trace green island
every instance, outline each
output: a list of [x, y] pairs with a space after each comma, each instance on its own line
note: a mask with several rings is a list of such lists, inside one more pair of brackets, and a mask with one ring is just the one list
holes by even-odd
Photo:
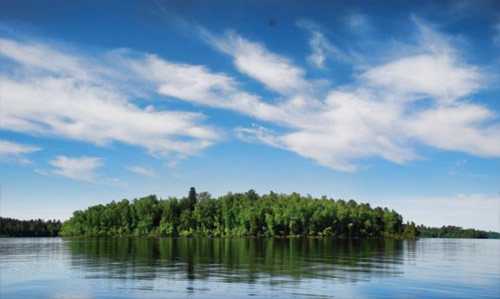
[[25, 221], [7, 218], [0, 218], [0, 236], [52, 236], [75, 237], [132, 236], [167, 237], [328, 237], [345, 239], [382, 238], [412, 239], [420, 237], [443, 238], [500, 238], [500, 233], [449, 226], [438, 228], [419, 226], [412, 222], [404, 223], [402, 216], [395, 211], [387, 208], [375, 207], [352, 200], [335, 200], [324, 197], [316, 198], [295, 193], [289, 194], [279, 194], [272, 192], [261, 196], [252, 190], [244, 193], [229, 193], [214, 199], [207, 192], [197, 193], [192, 187], [187, 196], [182, 198], [159, 199], [152, 195], [130, 201], [126, 199], [116, 202], [92, 206], [83, 211], [75, 211], [72, 217], [63, 223], [56, 221], [29, 220]]

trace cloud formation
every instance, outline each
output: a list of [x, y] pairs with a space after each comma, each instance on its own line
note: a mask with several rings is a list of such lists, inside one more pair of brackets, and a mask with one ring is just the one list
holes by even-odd
[[[236, 134], [246, 140], [258, 140], [266, 144], [290, 150], [336, 170], [353, 171], [358, 167], [357, 161], [368, 158], [377, 157], [397, 163], [403, 163], [421, 158], [416, 149], [416, 144], [447, 150], [459, 151], [479, 156], [500, 157], [500, 133], [498, 123], [494, 123], [495, 113], [484, 106], [470, 102], [468, 98], [480, 89], [486, 82], [479, 68], [466, 63], [450, 40], [416, 19], [417, 36], [418, 44], [406, 46], [412, 50], [400, 54], [381, 64], [364, 66], [353, 84], [331, 88], [324, 98], [311, 97], [305, 92], [294, 92], [292, 88], [287, 89], [286, 99], [270, 105], [277, 117], [264, 119], [283, 126], [284, 131], [273, 132], [262, 127], [238, 128]], [[244, 74], [258, 78], [246, 69], [252, 68], [253, 59], [244, 59], [249, 55], [242, 45], [258, 45], [233, 33], [211, 40], [218, 49], [235, 57], [234, 66]], [[271, 61], [260, 59], [259, 69], [274, 69], [277, 62], [287, 61], [287, 69], [300, 69], [288, 60], [259, 45], [258, 56], [272, 57]], [[306, 80], [305, 72], [292, 72], [291, 78], [298, 78], [294, 74], [300, 73], [300, 86], [312, 86], [314, 82]], [[237, 43], [241, 46], [225, 48], [224, 45]], [[297, 98], [305, 104], [296, 105]]]
[[[214, 143], [219, 137], [216, 130], [208, 126], [200, 124], [205, 117], [198, 113], [174, 111], [159, 111], [149, 108], [141, 108], [133, 103], [134, 94], [123, 88], [119, 73], [123, 66], [115, 66], [104, 58], [95, 61], [77, 53], [67, 53], [62, 49], [58, 49], [46, 44], [17, 41], [3, 38], [0, 42], [0, 59], [12, 64], [12, 71], [3, 69], [0, 74], [0, 88], [2, 92], [2, 104], [0, 128], [24, 133], [60, 137], [83, 141], [101, 145], [118, 142], [141, 147], [156, 155], [172, 155], [184, 157], [195, 153]], [[133, 80], [141, 80], [140, 76], [131, 75]]]
[[370, 21], [368, 20], [367, 16], [364, 15], [359, 13], [354, 13], [347, 16], [345, 21], [348, 26], [352, 30], [356, 32], [365, 32], [371, 29]]
[[478, 68], [461, 63], [456, 57], [447, 53], [427, 53], [416, 55], [403, 57], [382, 65], [374, 67], [362, 74], [360, 79], [366, 81], [375, 88], [380, 88], [387, 89], [392, 93], [401, 95], [400, 100], [414, 100], [420, 97], [430, 97], [439, 101], [452, 102], [470, 94], [479, 89], [482, 79]]
[[22, 144], [9, 141], [0, 139], [0, 161], [4, 159], [8, 160], [12, 159], [17, 162], [22, 163], [29, 163], [30, 161], [23, 156], [40, 150], [40, 148], [35, 146]]
[[223, 36], [216, 36], [206, 32], [205, 31], [204, 35], [208, 42], [218, 50], [232, 57], [235, 66], [239, 71], [263, 84], [268, 88], [281, 94], [286, 94], [301, 93], [310, 88], [310, 85], [304, 77], [304, 70], [294, 65], [290, 59], [276, 54], [270, 51], [263, 45], [259, 43], [250, 41], [234, 32], [229, 31]]
[[[3, 104], [1, 128], [24, 133], [68, 138], [103, 145], [117, 142], [142, 147], [153, 155], [185, 157], [196, 153], [220, 140], [221, 131], [206, 124], [203, 114], [184, 111], [158, 111], [153, 104], [143, 109], [135, 103], [137, 93], [143, 93], [148, 97], [173, 98], [195, 104], [233, 111], [253, 117], [258, 124], [251, 127], [237, 127], [234, 133], [245, 141], [259, 142], [291, 151], [335, 170], [355, 171], [364, 159], [379, 158], [401, 164], [421, 158], [418, 148], [422, 146], [455, 151], [486, 157], [500, 157], [500, 126], [495, 112], [473, 101], [473, 97], [486, 83], [484, 72], [464, 59], [451, 38], [437, 32], [423, 22], [414, 18], [416, 43], [403, 45], [405, 51], [389, 53], [375, 64], [353, 65], [352, 83], [336, 86], [328, 78], [311, 80], [306, 70], [291, 59], [274, 52], [261, 43], [247, 39], [233, 31], [219, 35], [200, 29], [201, 37], [214, 49], [231, 59], [236, 70], [260, 83], [272, 92], [272, 98], [245, 90], [245, 86], [226, 73], [214, 72], [208, 66], [174, 62], [152, 53], [137, 53], [126, 50], [111, 51], [92, 59], [78, 53], [44, 44], [0, 38], [0, 57], [13, 65], [15, 71], [0, 70]], [[341, 59], [344, 51], [333, 46], [315, 24], [302, 21], [298, 25], [309, 32], [312, 54], [308, 59], [317, 67], [324, 67], [327, 53]], [[124, 82], [131, 82], [139, 86], [138, 90], [126, 89]], [[51, 64], [43, 57], [57, 57]], [[357, 60], [345, 59], [346, 63], [355, 64]]]
[[185, 101], [214, 107], [234, 110], [246, 113], [252, 108], [256, 108], [255, 114], [263, 116], [273, 111], [266, 111], [272, 108], [261, 101], [258, 97], [240, 90], [235, 80], [231, 77], [222, 73], [214, 73], [204, 66], [199, 65], [179, 64], [173, 63], [154, 55], [146, 55], [143, 59], [127, 62], [133, 70], [137, 73], [144, 79], [154, 84], [157, 93], [164, 96], [173, 97]]
[[96, 170], [101, 167], [102, 167], [103, 163], [101, 158], [84, 156], [80, 157], [75, 157], [59, 156], [49, 162], [49, 163], [53, 168], [52, 173], [75, 180], [89, 182], [94, 182], [97, 177]]
[[308, 32], [310, 36], [309, 42], [309, 46], [311, 50], [311, 54], [307, 58], [308, 62], [317, 68], [322, 69], [326, 68], [326, 62], [327, 58], [332, 57], [335, 59], [342, 61], [350, 61], [350, 57], [328, 40], [320, 29], [318, 25], [313, 22], [306, 20], [301, 20], [296, 24], [301, 28], [302, 28]]
[[152, 177], [156, 176], [156, 174], [154, 170], [140, 166], [131, 166], [127, 167], [127, 170], [130, 170], [129, 171], [139, 175], [148, 177]]

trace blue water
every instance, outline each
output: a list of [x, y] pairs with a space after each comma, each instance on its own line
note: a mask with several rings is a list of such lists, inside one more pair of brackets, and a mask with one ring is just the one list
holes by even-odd
[[15, 238], [0, 239], [0, 298], [40, 298], [63, 299], [114, 298], [500, 298], [500, 240], [423, 239], [415, 241], [362, 241], [352, 242], [329, 240], [300, 239], [284, 240], [224, 239], [119, 239], [79, 240]]

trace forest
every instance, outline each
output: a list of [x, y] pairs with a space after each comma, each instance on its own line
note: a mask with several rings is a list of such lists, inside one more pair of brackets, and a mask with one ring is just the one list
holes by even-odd
[[418, 234], [415, 223], [403, 224], [403, 217], [393, 210], [378, 207], [373, 209], [369, 204], [360, 204], [354, 201], [335, 200], [324, 197], [314, 198], [294, 193], [288, 195], [273, 193], [261, 195], [252, 190], [245, 193], [229, 193], [218, 198], [213, 198], [206, 192], [197, 194], [192, 187], [187, 197], [160, 199], [153, 195], [130, 201], [126, 199], [104, 205], [93, 206], [83, 211], [76, 211], [70, 219], [63, 223], [60, 233], [63, 236], [197, 236], [220, 237], [289, 237], [298, 236], [352, 238], [377, 238], [381, 237], [404, 238], [415, 238]]
[[454, 226], [443, 226], [439, 228], [433, 227], [428, 227], [421, 225], [417, 227], [420, 237], [427, 238], [466, 238], [489, 239], [500, 239], [500, 233], [496, 232], [489, 231], [485, 231], [473, 229], [465, 229], [460, 227]]
[[152, 195], [130, 201], [126, 199], [104, 205], [91, 206], [85, 210], [74, 212], [72, 217], [63, 223], [55, 220], [19, 220], [0, 217], [0, 236], [19, 237], [82, 236], [90, 237], [109, 236], [141, 236], [164, 237], [192, 236], [209, 237], [329, 237], [347, 239], [370, 238], [386, 238], [411, 239], [419, 237], [430, 238], [500, 238], [500, 233], [473, 229], [465, 229], [457, 226], [429, 227], [403, 222], [403, 217], [395, 211], [387, 208], [375, 207], [352, 200], [334, 200], [326, 197], [316, 198], [295, 193], [289, 194], [279, 194], [272, 192], [261, 196], [252, 190], [244, 193], [229, 193], [214, 199], [208, 192], [197, 193], [192, 187], [187, 196], [179, 199], [174, 197], [160, 199]]
[[61, 226], [61, 222], [57, 220], [53, 220], [45, 221], [40, 219], [34, 220], [19, 220], [10, 218], [6, 218], [0, 217], [0, 236], [19, 237], [50, 237], [57, 236], [60, 230]]

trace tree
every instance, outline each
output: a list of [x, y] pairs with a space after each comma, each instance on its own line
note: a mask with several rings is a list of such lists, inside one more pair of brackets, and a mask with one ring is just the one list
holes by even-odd
[[255, 201], [253, 200], [258, 200], [259, 196], [258, 195], [255, 191], [256, 190], [250, 189], [246, 194], [246, 195], [249, 199]]
[[188, 194], [188, 201], [190, 210], [194, 210], [195, 205], [197, 201], [197, 195], [196, 191], [194, 187], [191, 187]]
[[[128, 200], [90, 207], [84, 211], [76, 211], [71, 218], [63, 224], [60, 234], [64, 236], [126, 236], [130, 235], [149, 236], [203, 236], [220, 237], [263, 236], [274, 237], [307, 236], [345, 238], [414, 238], [418, 235], [436, 237], [461, 237], [486, 238], [499, 236], [492, 233], [450, 226], [439, 228], [416, 227], [414, 223], [403, 224], [403, 217], [393, 210], [358, 203], [353, 200], [333, 200], [326, 197], [316, 198], [309, 196], [302, 196], [298, 193], [286, 194], [271, 193], [260, 196], [251, 190], [244, 193], [231, 193], [215, 198], [204, 192], [197, 194], [195, 189], [191, 188], [188, 196], [179, 200], [175, 198], [159, 199], [155, 196], [149, 196], [128, 202]], [[34, 231], [38, 234], [49, 234], [57, 229], [48, 225], [44, 227], [43, 222], [36, 221], [23, 224], [13, 223], [14, 227], [0, 222], [0, 234], [9, 235], [13, 231]]]
[[10, 218], [6, 218], [0, 217], [0, 236], [19, 237], [52, 237], [57, 236], [61, 227], [61, 222], [54, 220], [45, 221], [40, 219], [34, 220], [21, 220]]

